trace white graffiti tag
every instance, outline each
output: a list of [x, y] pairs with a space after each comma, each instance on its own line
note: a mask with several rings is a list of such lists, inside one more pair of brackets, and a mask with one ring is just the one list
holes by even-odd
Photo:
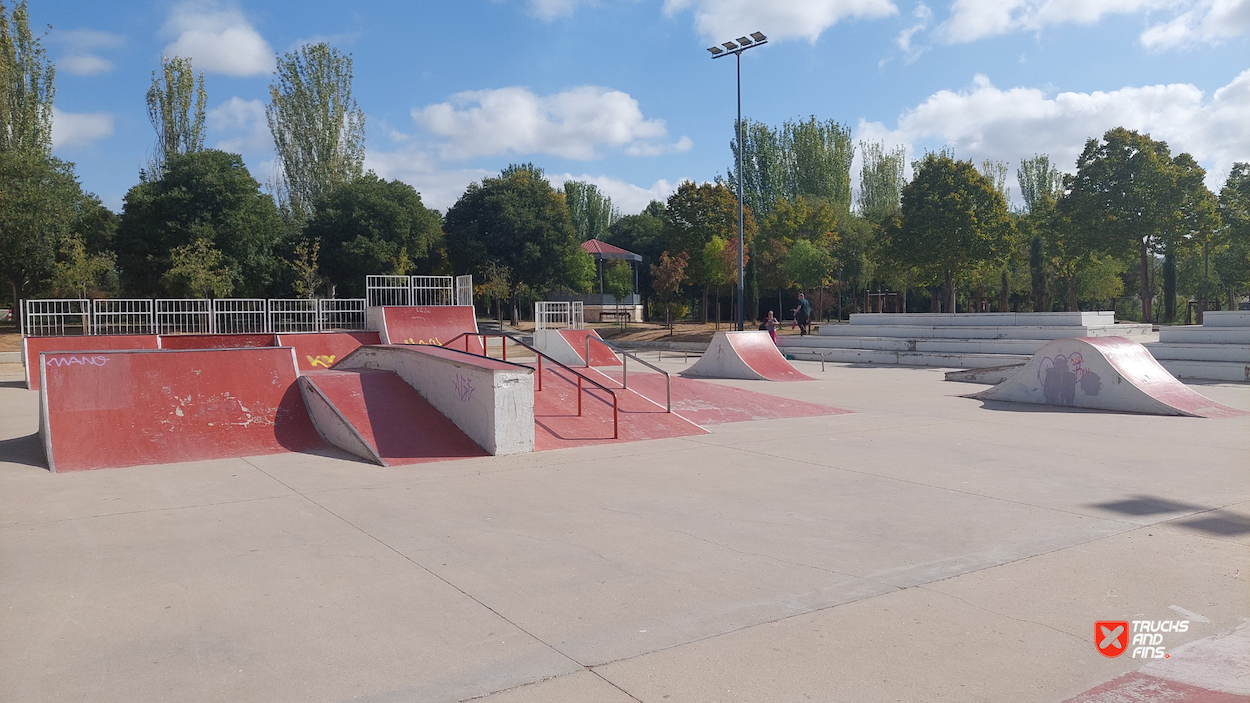
[[80, 356], [50, 357], [46, 359], [45, 365], [51, 367], [58, 367], [76, 365], [104, 366], [109, 361], [109, 357], [97, 355], [98, 356]]

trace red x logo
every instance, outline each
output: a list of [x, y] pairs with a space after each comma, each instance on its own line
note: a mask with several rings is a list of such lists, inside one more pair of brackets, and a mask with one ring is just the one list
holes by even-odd
[[1113, 658], [1122, 655], [1125, 651], [1128, 644], [1129, 630], [1129, 623], [1125, 621], [1097, 621], [1095, 625], [1095, 643], [1099, 653], [1104, 656]]

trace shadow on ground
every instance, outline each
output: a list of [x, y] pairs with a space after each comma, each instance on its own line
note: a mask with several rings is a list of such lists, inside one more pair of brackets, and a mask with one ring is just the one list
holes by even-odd
[[0, 440], [0, 457], [4, 457], [5, 461], [13, 463], [43, 468], [47, 468], [44, 452], [37, 433], [26, 436]]

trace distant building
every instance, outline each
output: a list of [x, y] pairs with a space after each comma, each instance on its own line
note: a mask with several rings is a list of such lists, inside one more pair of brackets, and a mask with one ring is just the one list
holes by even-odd
[[[586, 322], [600, 322], [628, 316], [629, 321], [641, 321], [643, 316], [643, 309], [638, 291], [638, 270], [643, 261], [642, 256], [597, 239], [591, 239], [580, 245], [595, 260], [597, 276], [596, 288], [598, 292], [587, 295], [569, 294], [552, 296], [551, 300], [583, 301]], [[604, 269], [606, 263], [615, 260], [626, 261], [630, 266], [633, 274], [634, 292], [619, 301], [604, 290]]]

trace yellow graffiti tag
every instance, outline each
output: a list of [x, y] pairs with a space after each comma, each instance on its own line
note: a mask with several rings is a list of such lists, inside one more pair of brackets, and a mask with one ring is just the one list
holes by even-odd
[[321, 366], [328, 369], [334, 362], [337, 356], [333, 355], [320, 355], [315, 357], [311, 356], [306, 356], [308, 362], [311, 367]]
[[437, 336], [429, 340], [415, 340], [411, 338], [406, 339], [401, 343], [405, 344], [416, 345], [428, 345], [443, 346]]

